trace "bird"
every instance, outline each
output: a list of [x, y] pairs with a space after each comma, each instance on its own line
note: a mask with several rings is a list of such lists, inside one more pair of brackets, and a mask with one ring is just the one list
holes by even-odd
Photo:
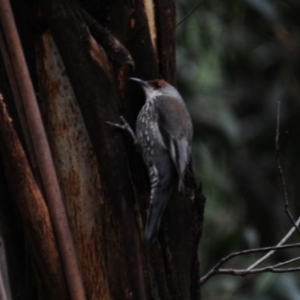
[[150, 243], [154, 243], [157, 239], [164, 213], [172, 193], [173, 187], [177, 182], [179, 191], [184, 192], [184, 175], [191, 158], [191, 148], [193, 133], [193, 128], [191, 118], [182, 97], [176, 88], [169, 83], [162, 79], [156, 79], [147, 81], [137, 78], [132, 77], [131, 80], [139, 83], [145, 92], [146, 100], [137, 117], [135, 129], [135, 133], [122, 115], [121, 118], [122, 124], [107, 122], [110, 124], [128, 131], [131, 135], [136, 145], [140, 148], [144, 162], [147, 167], [151, 185], [149, 210], [145, 232], [145, 238]]

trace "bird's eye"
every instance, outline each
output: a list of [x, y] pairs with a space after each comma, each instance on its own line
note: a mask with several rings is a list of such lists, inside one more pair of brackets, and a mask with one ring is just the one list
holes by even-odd
[[157, 88], [157, 89], [162, 87], [162, 85], [158, 82], [155, 83], [155, 88]]

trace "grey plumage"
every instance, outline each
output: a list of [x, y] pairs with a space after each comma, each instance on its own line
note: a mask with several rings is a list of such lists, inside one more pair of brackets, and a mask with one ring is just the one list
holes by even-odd
[[184, 188], [183, 180], [186, 168], [190, 160], [192, 137], [193, 133], [191, 120], [182, 98], [178, 92], [174, 87], [162, 80], [156, 80], [145, 82], [138, 79], [133, 79], [140, 82], [146, 93], [146, 102], [138, 116], [136, 124], [136, 134], [137, 142], [141, 147], [144, 160], [148, 168], [151, 185], [150, 206], [145, 233], [145, 237], [150, 243], [156, 240], [164, 212], [170, 198], [174, 181], [178, 177], [178, 187], [181, 192]]
[[191, 150], [191, 146], [193, 131], [191, 119], [183, 100], [179, 93], [174, 87], [163, 80], [157, 79], [158, 80], [145, 81], [135, 78], [130, 78], [140, 83], [144, 90], [146, 95], [146, 102], [138, 115], [136, 125], [136, 135], [127, 123], [122, 117], [123, 125], [109, 123], [115, 126], [129, 131], [133, 138], [136, 144], [140, 146], [145, 164], [147, 165], [151, 185], [150, 202], [149, 212], [145, 232], [146, 240], [152, 243], [156, 240], [160, 227], [163, 215], [169, 200], [175, 182], [178, 181], [178, 190], [183, 192], [184, 188], [183, 180], [185, 171], [190, 160]]

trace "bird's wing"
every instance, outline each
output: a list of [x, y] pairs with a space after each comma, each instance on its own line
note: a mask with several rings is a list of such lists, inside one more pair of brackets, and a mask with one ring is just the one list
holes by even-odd
[[[161, 102], [157, 101], [158, 104], [156, 107], [157, 117], [156, 115], [157, 120], [156, 123], [158, 127], [158, 131], [160, 136], [162, 137], [163, 143], [168, 150], [174, 164], [179, 177], [179, 190], [183, 190], [183, 183], [184, 173], [190, 158], [190, 154], [191, 148], [189, 144], [188, 138], [185, 134], [185, 129], [183, 124], [179, 120], [181, 112], [182, 107], [173, 105], [169, 106], [166, 110], [166, 106], [160, 105]], [[176, 129], [174, 132], [174, 128]]]

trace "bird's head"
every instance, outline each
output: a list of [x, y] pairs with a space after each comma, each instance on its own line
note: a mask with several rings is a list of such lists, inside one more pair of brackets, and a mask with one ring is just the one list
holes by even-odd
[[166, 96], [173, 97], [179, 95], [177, 90], [171, 85], [169, 83], [162, 79], [157, 79], [146, 81], [144, 81], [138, 78], [131, 78], [129, 79], [137, 82], [140, 83], [140, 84], [144, 90], [147, 98], [147, 100], [158, 96]]

